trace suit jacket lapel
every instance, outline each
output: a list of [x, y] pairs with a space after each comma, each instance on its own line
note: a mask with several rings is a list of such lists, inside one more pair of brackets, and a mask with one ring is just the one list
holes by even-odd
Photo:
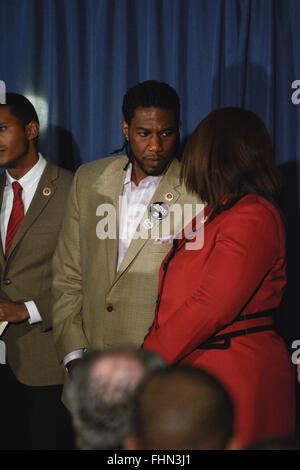
[[[4, 190], [6, 181], [6, 176], [5, 172], [3, 172], [0, 177], [0, 208], [2, 207], [3, 195]], [[2, 241], [1, 230], [0, 231], [0, 245], [1, 243], [0, 252], [0, 264], [2, 268], [4, 268], [5, 260], [3, 249], [3, 245]]]
[[[107, 259], [109, 259], [109, 263], [108, 267], [111, 283], [115, 277], [117, 264], [118, 254], [119, 224], [119, 208], [120, 198], [123, 192], [123, 187], [126, 173], [123, 169], [127, 161], [127, 157], [123, 158], [120, 156], [113, 164], [108, 166], [97, 180], [92, 187], [101, 196], [101, 200], [111, 205], [111, 209], [115, 215], [115, 237], [108, 237], [105, 242], [107, 253]], [[122, 176], [119, 180], [118, 177], [121, 171]]]
[[58, 172], [58, 167], [50, 161], [48, 160], [45, 168], [31, 203], [19, 228], [13, 240], [9, 255], [8, 260], [15, 248], [21, 240], [27, 231], [35, 221], [41, 212], [46, 206], [53, 196], [57, 188], [54, 183], [55, 179], [57, 178]]
[[[151, 205], [155, 202], [163, 202], [170, 206], [170, 205], [175, 203], [180, 195], [179, 188], [179, 165], [177, 161], [173, 161], [151, 200], [138, 228], [139, 233], [136, 232], [135, 237], [133, 238], [113, 282], [114, 284], [124, 272], [132, 261], [137, 255], [139, 252], [149, 240], [155, 238], [159, 236], [159, 228], [162, 222], [162, 221], [151, 217], [150, 210]], [[151, 220], [153, 225], [150, 230], [144, 227], [144, 223], [147, 219]], [[170, 194], [172, 198], [169, 204], [166, 198], [166, 194]]]

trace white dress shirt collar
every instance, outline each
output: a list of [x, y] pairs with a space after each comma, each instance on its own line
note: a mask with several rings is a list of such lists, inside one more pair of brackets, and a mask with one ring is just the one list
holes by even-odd
[[157, 185], [157, 187], [159, 183], [163, 177], [163, 175], [155, 176], [147, 176], [140, 181], [138, 186], [132, 181], [132, 170], [133, 166], [132, 163], [130, 163], [127, 170], [124, 182], [124, 186], [129, 183], [130, 183], [136, 187], [145, 186], [146, 187], [152, 185]]
[[46, 166], [47, 162], [40, 152], [38, 155], [39, 157], [38, 162], [22, 177], [18, 180], [14, 179], [9, 173], [7, 169], [6, 172], [6, 185], [11, 185], [14, 181], [18, 181], [24, 190], [27, 190], [34, 186], [40, 178]]

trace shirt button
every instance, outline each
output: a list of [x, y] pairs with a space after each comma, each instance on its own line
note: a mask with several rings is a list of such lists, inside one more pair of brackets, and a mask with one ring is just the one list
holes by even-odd
[[6, 279], [2, 282], [6, 285], [10, 285], [12, 281], [10, 279]]
[[113, 311], [113, 307], [112, 306], [108, 306], [107, 309], [108, 312], [112, 312]]

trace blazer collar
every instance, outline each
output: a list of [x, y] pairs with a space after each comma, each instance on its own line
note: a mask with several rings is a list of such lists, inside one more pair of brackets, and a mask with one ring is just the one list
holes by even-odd
[[[57, 189], [55, 182], [58, 176], [58, 167], [47, 158], [47, 164], [44, 170], [38, 185], [31, 203], [19, 228], [14, 238], [7, 261], [9, 260], [14, 250], [27, 231], [47, 205], [55, 193]], [[0, 204], [2, 205], [3, 194], [6, 178], [5, 174], [2, 174], [0, 182]], [[1, 249], [0, 260], [5, 262], [5, 260], [1, 242]]]
[[116, 238], [107, 238], [105, 242], [107, 250], [109, 253], [110, 262], [108, 267], [111, 283], [116, 275], [116, 271], [118, 252], [119, 217], [119, 199], [123, 192], [123, 188], [126, 172], [124, 169], [129, 159], [125, 156], [120, 156], [112, 159], [110, 163], [106, 166], [101, 174], [96, 180], [92, 186], [92, 189], [101, 196], [101, 200], [113, 206], [115, 212], [116, 234]]
[[[91, 187], [102, 195], [107, 195], [111, 197], [115, 194], [119, 194], [119, 189], [123, 187], [124, 182], [126, 174], [125, 166], [128, 160], [125, 154], [117, 157], [108, 157], [103, 160], [112, 160], [104, 168], [101, 174], [97, 178]], [[121, 178], [119, 177], [121, 173]], [[112, 186], [112, 182], [114, 183]]]

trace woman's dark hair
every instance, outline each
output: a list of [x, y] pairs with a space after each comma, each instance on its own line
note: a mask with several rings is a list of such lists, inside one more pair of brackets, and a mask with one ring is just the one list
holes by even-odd
[[214, 111], [201, 121], [189, 139], [185, 148], [182, 160], [181, 179], [185, 184], [188, 190], [197, 195], [208, 205], [208, 210], [213, 209], [215, 215], [223, 210], [230, 208], [234, 203], [244, 195], [251, 193], [257, 194], [276, 204], [282, 185], [281, 176], [275, 161], [272, 143], [264, 122], [254, 112], [236, 107], [226, 107]]

